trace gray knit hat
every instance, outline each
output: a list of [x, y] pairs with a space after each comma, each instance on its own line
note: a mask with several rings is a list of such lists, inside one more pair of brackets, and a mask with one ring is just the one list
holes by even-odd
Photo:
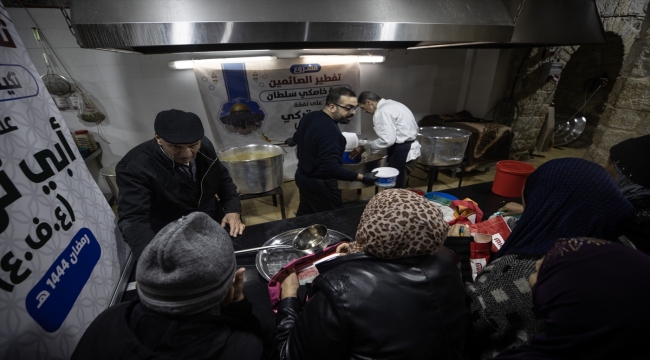
[[232, 242], [227, 232], [216, 222], [203, 212], [195, 212], [169, 224], [162, 229], [145, 248], [138, 262], [136, 272], [137, 289], [142, 304], [155, 312], [172, 315], [187, 315], [199, 313], [214, 307], [224, 300], [233, 280], [236, 264]]

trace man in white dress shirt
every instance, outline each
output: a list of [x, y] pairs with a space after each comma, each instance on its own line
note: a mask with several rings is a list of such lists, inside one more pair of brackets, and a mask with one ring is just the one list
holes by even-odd
[[412, 112], [404, 105], [393, 100], [385, 99], [370, 91], [364, 91], [358, 97], [358, 105], [367, 113], [373, 115], [373, 128], [378, 136], [376, 140], [357, 147], [349, 154], [352, 159], [367, 150], [371, 154], [377, 154], [381, 149], [386, 149], [388, 156], [387, 166], [395, 168], [400, 171], [395, 188], [404, 188], [406, 180], [415, 167], [417, 159], [420, 155], [420, 144], [416, 139], [419, 128]]

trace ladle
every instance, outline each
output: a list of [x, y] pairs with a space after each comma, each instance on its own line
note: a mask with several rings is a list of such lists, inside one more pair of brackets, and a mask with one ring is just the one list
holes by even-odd
[[324, 225], [316, 224], [302, 229], [294, 238], [291, 245], [285, 244], [278, 244], [259, 247], [235, 251], [234, 254], [240, 254], [269, 249], [290, 249], [308, 252], [315, 252], [324, 249], [329, 243], [329, 238], [327, 229]]
[[252, 252], [256, 252], [261, 250], [272, 249], [295, 249], [293, 245], [281, 244], [274, 244], [276, 245], [271, 245], [253, 248], [235, 251], [234, 253], [237, 254], [242, 254]]
[[281, 143], [279, 144], [274, 144], [277, 145], [284, 145], [284, 141], [278, 140], [273, 140], [268, 138], [262, 130], [258, 128], [257, 130], [262, 139], [269, 143], [276, 142]]

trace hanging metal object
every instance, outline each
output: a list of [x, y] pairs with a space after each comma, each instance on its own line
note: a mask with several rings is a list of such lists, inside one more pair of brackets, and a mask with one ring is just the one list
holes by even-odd
[[32, 28], [34, 36], [42, 51], [44, 59], [47, 69], [47, 73], [41, 76], [42, 81], [50, 94], [56, 96], [66, 96], [74, 93], [75, 87], [73, 83], [63, 76], [56, 73], [55, 72], [52, 64], [47, 53], [47, 50], [53, 51], [44, 40], [41, 35], [39, 28]]

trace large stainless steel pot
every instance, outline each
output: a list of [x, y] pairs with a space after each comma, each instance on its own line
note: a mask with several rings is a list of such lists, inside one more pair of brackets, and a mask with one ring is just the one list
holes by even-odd
[[[372, 156], [365, 159], [358, 163], [354, 164], [342, 164], [347, 169], [359, 173], [364, 173], [371, 172], [373, 169], [386, 166], [387, 156]], [[359, 181], [338, 181], [338, 189], [359, 189], [372, 185], [366, 185]]]
[[220, 151], [216, 155], [228, 170], [231, 177], [237, 188], [239, 193], [244, 194], [256, 194], [276, 189], [282, 185], [283, 177], [283, 151], [281, 147], [274, 145], [248, 145], [235, 147]]
[[471, 133], [466, 130], [448, 127], [433, 126], [431, 127], [420, 127], [417, 139], [421, 146], [421, 155], [418, 161], [421, 164], [433, 166], [449, 166], [458, 164], [462, 162]]

